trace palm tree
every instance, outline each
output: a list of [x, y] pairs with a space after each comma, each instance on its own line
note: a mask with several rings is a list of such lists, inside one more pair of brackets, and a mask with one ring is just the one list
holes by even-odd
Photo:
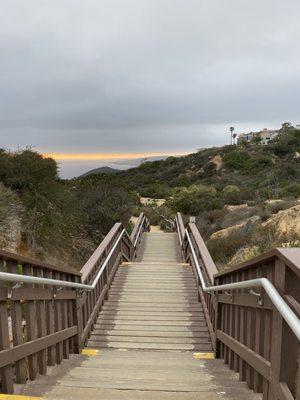
[[233, 143], [233, 135], [234, 127], [230, 127], [229, 129], [231, 134], [231, 146]]

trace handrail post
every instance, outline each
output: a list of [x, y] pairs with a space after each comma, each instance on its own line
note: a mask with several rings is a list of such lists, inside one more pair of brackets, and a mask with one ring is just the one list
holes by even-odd
[[[284, 383], [285, 390], [292, 390], [296, 400], [300, 399], [300, 382], [297, 383], [297, 372], [299, 378], [299, 370], [300, 365], [299, 354], [300, 346], [278, 310], [275, 307], [272, 312], [272, 336], [270, 354], [271, 379], [268, 399], [278, 399], [280, 398], [278, 393], [283, 389], [283, 381]], [[284, 262], [277, 258], [275, 261], [274, 276], [274, 285], [282, 297], [287, 290], [287, 269]], [[295, 361], [298, 366], [293, 364], [290, 356], [296, 354]], [[293, 382], [293, 369], [297, 370], [295, 380]]]
[[[272, 329], [271, 352], [270, 356], [271, 380], [269, 390], [269, 399], [277, 400], [278, 386], [280, 381], [281, 371], [281, 360], [283, 348], [282, 349], [283, 320], [281, 315], [275, 307], [272, 313]], [[282, 296], [285, 288], [285, 266], [278, 258], [275, 262], [274, 279], [274, 284], [277, 289]]]
[[81, 343], [81, 337], [83, 328], [82, 313], [82, 305], [81, 298], [79, 294], [79, 292], [77, 292], [77, 297], [73, 302], [73, 308], [72, 312], [73, 312], [74, 323], [77, 327], [77, 334], [74, 339], [74, 350], [75, 354], [80, 354], [81, 350], [83, 346], [83, 343]]

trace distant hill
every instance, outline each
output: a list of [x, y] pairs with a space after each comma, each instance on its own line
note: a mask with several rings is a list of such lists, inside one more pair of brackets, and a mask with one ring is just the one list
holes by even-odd
[[114, 166], [114, 164], [117, 168], [112, 167], [108, 166], [104, 166], [93, 169], [80, 176], [80, 178], [83, 177], [96, 174], [109, 174], [118, 172], [138, 167], [142, 164], [148, 162], [152, 162], [161, 160], [165, 160], [168, 156], [151, 156], [149, 157], [141, 158], [127, 159], [123, 159], [114, 161], [109, 163], [110, 164]]
[[119, 169], [115, 169], [107, 166], [103, 166], [103, 167], [96, 168], [89, 171], [82, 175], [81, 177], [83, 177], [95, 174], [111, 174], [116, 173], [121, 171]]

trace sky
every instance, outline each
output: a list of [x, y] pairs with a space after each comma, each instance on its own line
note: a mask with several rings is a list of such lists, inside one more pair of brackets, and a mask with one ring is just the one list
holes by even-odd
[[204, 147], [229, 143], [229, 127], [234, 126], [237, 132], [279, 127], [282, 122], [300, 123], [300, 26], [299, 22], [300, 4], [298, 0], [59, 0], [1, 0], [0, 24], [0, 146], [13, 150], [29, 146], [42, 153], [54, 155], [58, 160], [62, 176], [70, 177], [86, 170], [125, 158], [136, 158], [140, 155], [183, 154]]

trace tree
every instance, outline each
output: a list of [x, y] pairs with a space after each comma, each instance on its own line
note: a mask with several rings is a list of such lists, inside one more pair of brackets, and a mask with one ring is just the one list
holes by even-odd
[[234, 127], [232, 126], [228, 129], [230, 130], [231, 138], [231, 146], [233, 143], [233, 135]]
[[292, 126], [291, 122], [284, 122], [282, 125], [281, 130], [284, 132], [294, 127]]

